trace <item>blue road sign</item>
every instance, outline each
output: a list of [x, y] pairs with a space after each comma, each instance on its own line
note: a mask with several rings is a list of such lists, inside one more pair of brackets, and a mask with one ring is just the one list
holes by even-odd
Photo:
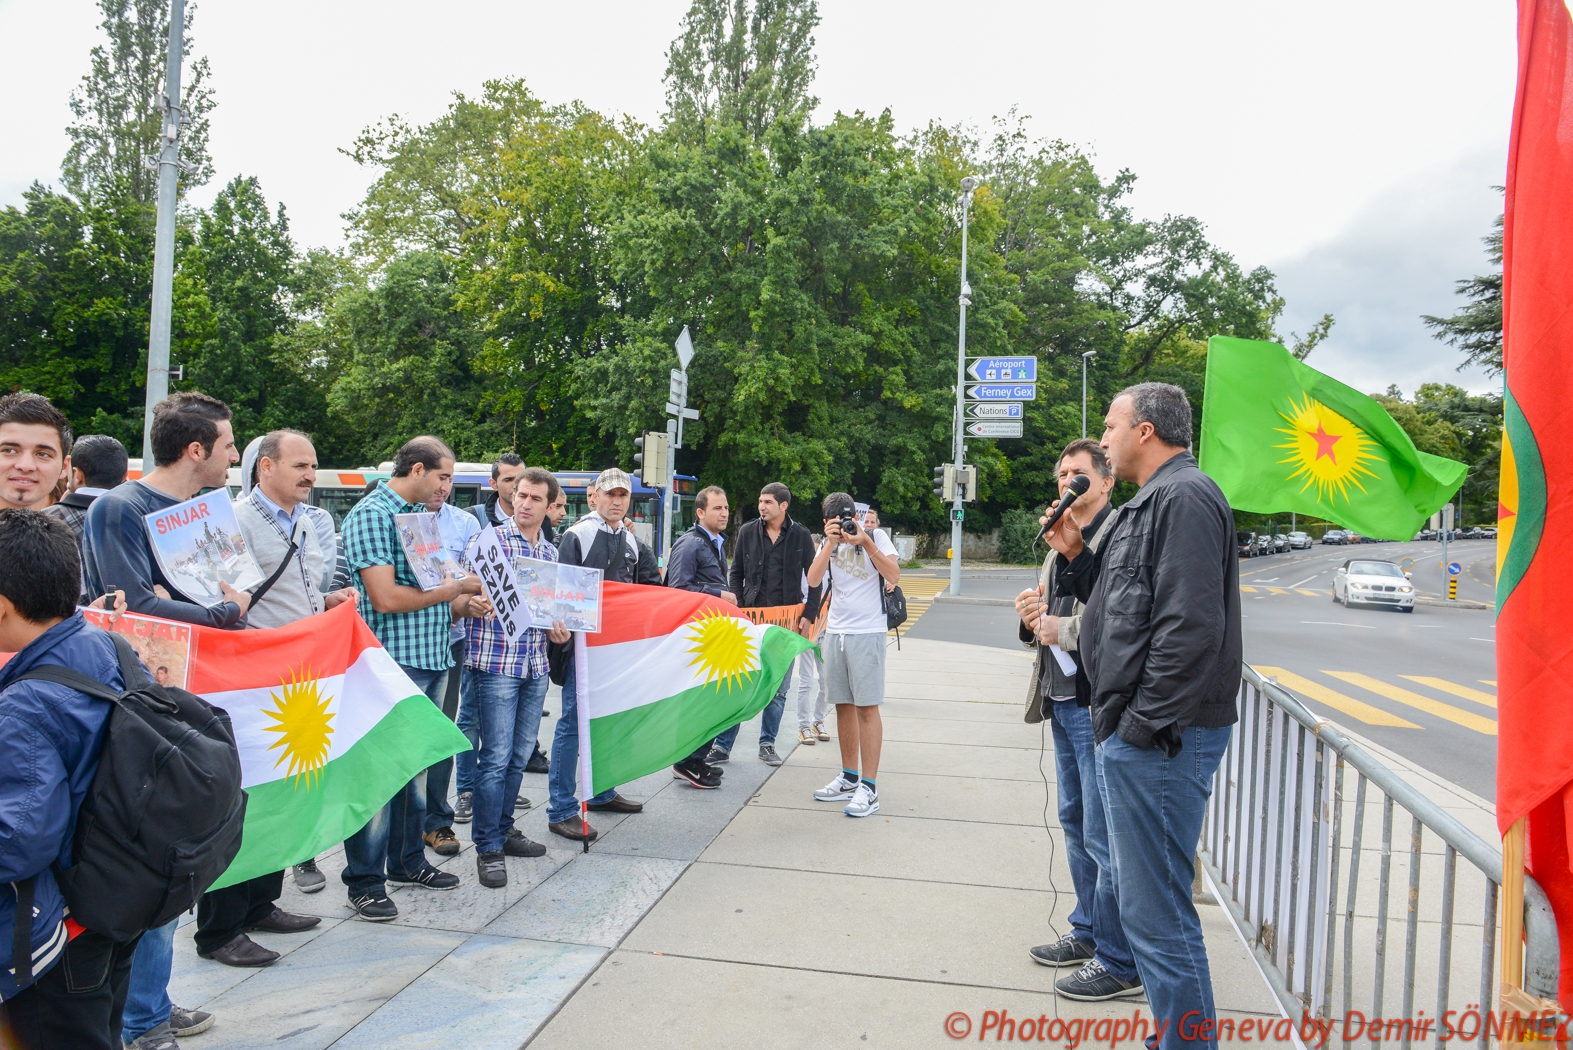
[[1000, 403], [996, 402], [982, 403], [972, 402], [967, 405], [967, 416], [974, 419], [1023, 419], [1023, 405], [1019, 403]]
[[1037, 362], [1036, 357], [980, 357], [971, 360], [967, 370], [973, 379], [987, 382], [1008, 381], [1031, 383], [1036, 382]]
[[976, 401], [1013, 401], [1018, 402], [1036, 400], [1036, 384], [988, 383], [968, 385], [965, 398]]
[[1461, 574], [1462, 569], [1460, 563], [1455, 561], [1448, 564], [1447, 571], [1450, 576], [1457, 576]]

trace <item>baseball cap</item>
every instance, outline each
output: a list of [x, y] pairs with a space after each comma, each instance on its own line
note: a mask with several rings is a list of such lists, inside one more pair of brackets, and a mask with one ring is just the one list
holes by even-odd
[[618, 488], [624, 489], [631, 493], [633, 488], [633, 484], [628, 474], [621, 469], [613, 467], [603, 470], [597, 477], [591, 487], [604, 492], [610, 492]]

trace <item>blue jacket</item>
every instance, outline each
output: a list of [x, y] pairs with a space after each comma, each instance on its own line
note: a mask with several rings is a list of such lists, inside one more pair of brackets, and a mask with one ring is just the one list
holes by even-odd
[[86, 623], [80, 611], [37, 638], [0, 669], [0, 999], [8, 999], [18, 993], [11, 971], [16, 909], [14, 882], [34, 876], [33, 968], [36, 976], [53, 966], [65, 944], [64, 902], [50, 869], [52, 861], [70, 867], [77, 812], [94, 779], [112, 705], [66, 687], [41, 681], [15, 682], [23, 672], [43, 665], [66, 666], [120, 690], [124, 684], [111, 636]]

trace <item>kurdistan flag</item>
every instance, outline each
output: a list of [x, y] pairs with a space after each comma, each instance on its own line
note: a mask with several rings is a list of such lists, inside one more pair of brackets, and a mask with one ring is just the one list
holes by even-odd
[[1418, 451], [1409, 436], [1376, 401], [1295, 359], [1284, 347], [1274, 343], [1216, 336], [1209, 339], [1199, 467], [1217, 482], [1234, 509], [1260, 513], [1294, 512], [1323, 518], [1379, 539], [1408, 539], [1454, 494], [1467, 474], [1467, 465]]
[[232, 631], [195, 627], [186, 687], [231, 715], [248, 803], [240, 853], [213, 889], [277, 871], [317, 855], [355, 833], [419, 771], [470, 746], [467, 740], [387, 654], [351, 603], [277, 629]]
[[576, 633], [576, 681], [581, 738], [587, 737], [591, 745], [581, 751], [581, 777], [594, 785], [585, 798], [678, 762], [721, 731], [751, 718], [770, 702], [798, 654], [811, 647], [811, 642], [786, 628], [750, 622], [732, 603], [704, 594], [644, 585], [605, 583], [602, 596], [603, 620], [599, 634]]

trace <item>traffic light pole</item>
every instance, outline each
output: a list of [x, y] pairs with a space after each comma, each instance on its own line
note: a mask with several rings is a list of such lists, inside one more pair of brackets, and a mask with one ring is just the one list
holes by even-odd
[[[965, 412], [966, 318], [970, 292], [967, 280], [968, 222], [970, 200], [977, 180], [970, 176], [962, 179], [962, 239], [957, 368], [953, 460], [958, 481], [961, 477], [964, 458]], [[952, 535], [949, 594], [956, 595], [961, 594], [961, 559], [964, 486], [957, 484], [953, 495], [952, 506]]]

